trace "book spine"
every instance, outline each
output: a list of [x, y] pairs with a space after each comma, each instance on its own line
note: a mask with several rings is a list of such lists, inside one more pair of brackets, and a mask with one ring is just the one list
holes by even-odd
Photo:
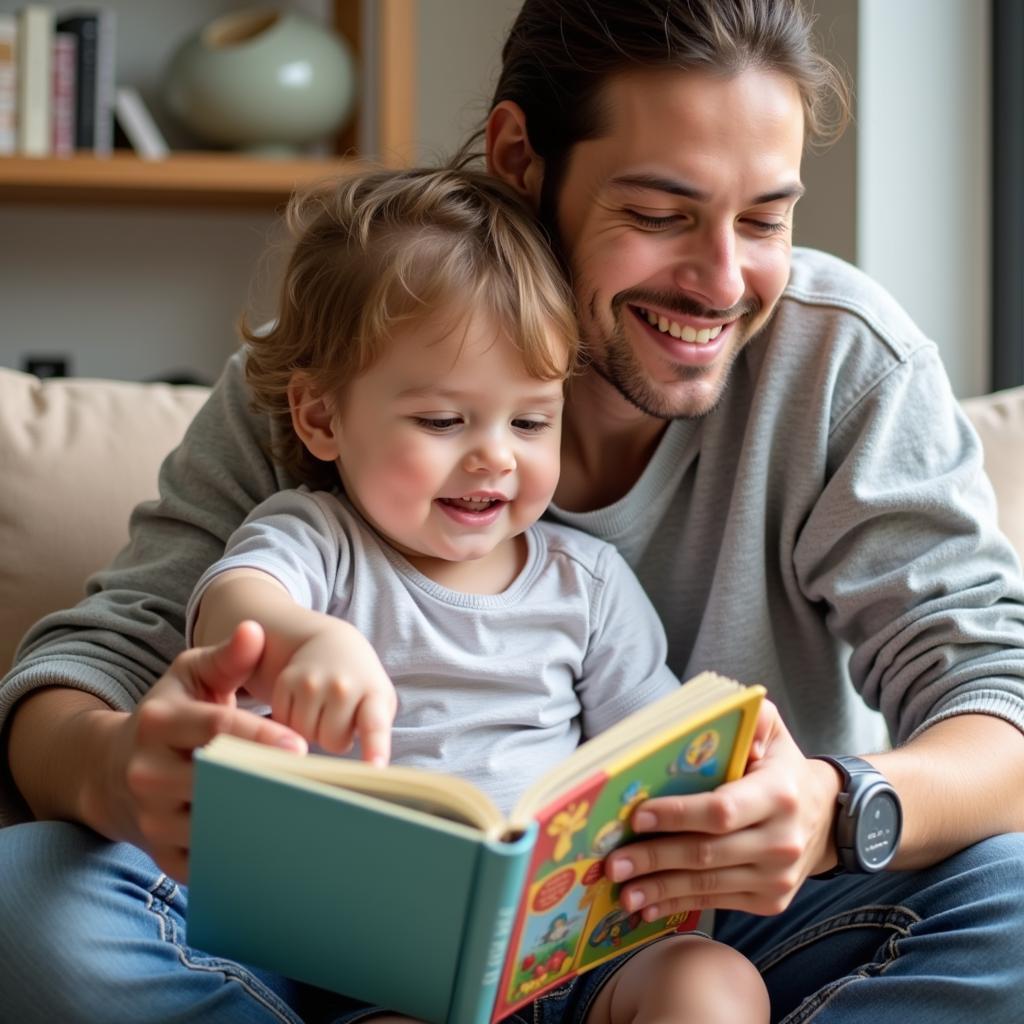
[[167, 143], [137, 90], [130, 87], [120, 87], [116, 90], [115, 113], [117, 122], [135, 151], [142, 159], [153, 160], [160, 160], [167, 157], [169, 150]]
[[0, 14], [0, 156], [15, 154], [17, 147], [16, 119], [17, 113], [17, 18], [11, 14]]
[[75, 149], [91, 151], [95, 148], [95, 112], [97, 53], [97, 15], [78, 15], [58, 20], [57, 31], [72, 33], [77, 41], [75, 103]]
[[17, 125], [18, 151], [25, 156], [38, 157], [48, 156], [51, 150], [51, 107], [53, 28], [53, 13], [48, 7], [32, 3], [20, 11], [18, 29], [17, 79], [18, 85]]
[[476, 875], [473, 898], [463, 937], [460, 964], [447, 1020], [448, 1024], [487, 1024], [491, 1020], [505, 963], [512, 929], [523, 893], [526, 875], [537, 836], [537, 828], [535, 824], [514, 842], [490, 842], [482, 844]]
[[53, 95], [52, 110], [53, 130], [52, 149], [55, 156], [70, 156], [75, 148], [75, 86], [77, 51], [77, 38], [71, 33], [59, 32], [54, 35], [53, 58]]
[[94, 153], [103, 156], [111, 155], [114, 147], [114, 112], [116, 95], [116, 16], [114, 10], [104, 9], [98, 15], [97, 38]]

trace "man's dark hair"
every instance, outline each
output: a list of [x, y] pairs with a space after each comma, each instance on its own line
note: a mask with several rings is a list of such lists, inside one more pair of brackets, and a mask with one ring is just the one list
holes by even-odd
[[567, 155], [576, 143], [599, 136], [604, 128], [600, 90], [611, 76], [630, 70], [700, 70], [727, 77], [751, 68], [777, 72], [790, 78], [800, 90], [808, 141], [824, 144], [839, 134], [849, 114], [848, 87], [838, 69], [816, 51], [811, 34], [812, 19], [797, 0], [525, 0], [503, 47], [501, 73], [490, 108], [508, 99], [524, 110], [531, 147], [545, 162], [545, 204], [552, 201], [563, 174]]

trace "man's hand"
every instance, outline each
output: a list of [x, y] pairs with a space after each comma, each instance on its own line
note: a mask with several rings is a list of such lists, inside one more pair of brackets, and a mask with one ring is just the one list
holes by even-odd
[[395, 690], [373, 647], [357, 629], [343, 620], [316, 616], [317, 628], [292, 654], [277, 677], [272, 693], [272, 714], [275, 721], [288, 725], [298, 733], [332, 753], [348, 753], [358, 735], [364, 761], [384, 765], [390, 757], [391, 727], [397, 708]]
[[305, 752], [306, 742], [291, 729], [236, 707], [235, 692], [248, 681], [264, 650], [264, 632], [258, 624], [250, 622], [240, 624], [228, 640], [216, 646], [190, 649], [179, 655], [132, 714], [118, 716], [118, 724], [112, 728], [105, 776], [100, 779], [105, 792], [93, 793], [94, 806], [85, 819], [101, 824], [100, 831], [114, 839], [128, 839], [148, 852], [165, 873], [184, 881], [187, 873], [193, 770], [192, 751], [222, 732], [265, 744]]
[[689, 909], [734, 909], [768, 916], [785, 910], [806, 878], [835, 864], [832, 827], [839, 786], [838, 774], [826, 763], [805, 758], [784, 726], [774, 705], [765, 701], [759, 717], [751, 756], [745, 776], [710, 793], [658, 798], [643, 803], [633, 814], [631, 825], [639, 833], [660, 833], [659, 837], [638, 841], [609, 854], [605, 873], [614, 881], [632, 880], [621, 888], [621, 901], [628, 911], [641, 909], [645, 921]]

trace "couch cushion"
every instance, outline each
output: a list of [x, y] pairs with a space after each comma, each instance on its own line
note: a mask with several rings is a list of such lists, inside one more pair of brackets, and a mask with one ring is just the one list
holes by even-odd
[[0, 658], [0, 674], [7, 669], [17, 643], [28, 627], [45, 613], [74, 604], [83, 596], [83, 583], [89, 574], [106, 564], [127, 539], [129, 513], [138, 501], [157, 496], [157, 470], [164, 455], [176, 444], [208, 392], [204, 388], [78, 379], [42, 381], [32, 376], [0, 368]]
[[962, 404], [980, 436], [985, 450], [985, 466], [995, 488], [998, 503], [1000, 524], [1024, 563], [1024, 386], [966, 400]]

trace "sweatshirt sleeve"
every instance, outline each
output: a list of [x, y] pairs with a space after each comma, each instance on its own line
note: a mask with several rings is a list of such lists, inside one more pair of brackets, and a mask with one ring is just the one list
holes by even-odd
[[577, 690], [583, 709], [583, 737], [588, 738], [597, 735], [631, 713], [678, 688], [679, 681], [666, 664], [667, 640], [657, 613], [633, 572], [615, 549], [606, 544], [596, 567], [596, 585], [590, 641], [583, 663], [583, 677], [577, 681]]
[[229, 539], [222, 557], [207, 569], [198, 581], [187, 606], [186, 621], [186, 641], [191, 646], [198, 609], [206, 590], [218, 575], [236, 569], [255, 569], [272, 577], [283, 586], [296, 604], [316, 612], [329, 613], [332, 607], [337, 578], [347, 576], [349, 548], [335, 509], [335, 499], [328, 493], [315, 493], [301, 489], [280, 491], [256, 507]]
[[981, 444], [953, 397], [937, 356], [929, 345], [897, 365], [832, 426], [825, 488], [802, 529], [793, 557], [804, 594], [823, 609], [831, 631], [849, 645], [850, 676], [868, 704], [882, 711], [895, 742], [903, 742], [932, 723], [955, 714], [978, 712], [996, 715], [1024, 729], [1024, 590], [1016, 557], [997, 525], [993, 491], [983, 471]]
[[[0, 730], [16, 703], [29, 692], [46, 687], [66, 687], [91, 693], [118, 710], [131, 710], [184, 646], [185, 606], [197, 578], [222, 552], [225, 541], [255, 505], [281, 487], [293, 485], [276, 472], [266, 453], [270, 428], [268, 418], [250, 412], [244, 376], [244, 351], [232, 356], [210, 397], [196, 416], [178, 447], [165, 459], [159, 474], [159, 499], [139, 505], [131, 516], [129, 542], [109, 567], [89, 578], [86, 597], [75, 607], [46, 616], [30, 630], [20, 646], [15, 665], [0, 683]], [[0, 824], [10, 822], [17, 801], [8, 778], [0, 782]]]

